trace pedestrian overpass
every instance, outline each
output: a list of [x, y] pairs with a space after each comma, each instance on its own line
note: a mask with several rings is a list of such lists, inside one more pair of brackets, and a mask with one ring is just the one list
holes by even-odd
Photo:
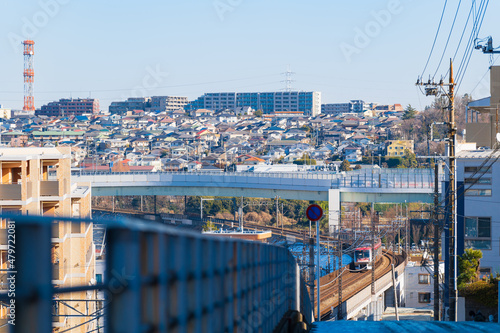
[[[329, 201], [329, 224], [331, 229], [338, 225], [341, 202], [360, 202], [393, 203], [415, 202], [432, 203], [434, 190], [434, 171], [430, 169], [362, 169], [334, 174], [321, 172], [269, 173], [231, 172], [178, 172], [138, 173], [126, 172], [122, 173], [102, 172], [85, 173], [72, 171], [72, 180], [78, 182], [90, 182], [92, 187], [92, 195], [99, 196], [165, 195], [180, 196], [210, 196], [272, 198], [319, 201]], [[442, 180], [443, 176], [441, 171], [438, 178]]]

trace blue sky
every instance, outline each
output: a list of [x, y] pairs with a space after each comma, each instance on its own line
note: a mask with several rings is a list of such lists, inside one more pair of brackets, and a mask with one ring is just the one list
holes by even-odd
[[[92, 97], [100, 99], [102, 108], [106, 109], [110, 102], [133, 96], [182, 95], [193, 99], [206, 92], [229, 91], [275, 91], [285, 87], [283, 74], [289, 64], [294, 73], [293, 89], [321, 91], [323, 103], [362, 99], [368, 102], [411, 104], [419, 108], [429, 104], [432, 100], [420, 94], [414, 84], [423, 69], [431, 47], [445, 0], [328, 1], [324, 0], [188, 0], [178, 1], [152, 0], [135, 1], [125, 0], [22, 0], [0, 0], [0, 105], [21, 109], [23, 97], [23, 59], [18, 42], [25, 38], [35, 39], [35, 103], [37, 107], [50, 101], [68, 97]], [[459, 93], [473, 92], [474, 98], [488, 95], [488, 74], [483, 78], [489, 66], [489, 56], [474, 51]], [[436, 71], [459, 0], [449, 0], [438, 41], [424, 78]], [[444, 60], [438, 75], [446, 73], [449, 59], [455, 52], [472, 0], [463, 0]], [[479, 37], [493, 36], [495, 45], [500, 45], [500, 26], [493, 15], [500, 12], [500, 3], [491, 0]], [[467, 30], [462, 44], [465, 45], [469, 34]], [[463, 57], [461, 48], [456, 62]]]

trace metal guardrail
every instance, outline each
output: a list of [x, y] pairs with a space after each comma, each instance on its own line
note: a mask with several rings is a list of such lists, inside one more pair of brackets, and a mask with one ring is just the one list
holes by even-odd
[[[272, 332], [289, 309], [303, 313], [307, 322], [312, 322], [312, 310], [308, 294], [293, 255], [285, 248], [261, 243], [206, 236], [179, 230], [155, 223], [145, 223], [131, 220], [93, 221], [107, 226], [107, 247], [105, 284], [53, 288], [52, 280], [51, 245], [53, 217], [1, 216], [15, 221], [16, 249], [16, 283], [15, 308], [16, 326], [9, 326], [10, 332], [52, 333], [53, 295], [57, 292], [58, 296], [73, 292], [92, 290], [102, 290], [106, 296], [105, 315], [105, 332], [118, 332], [123, 333], [180, 331], [235, 332]], [[58, 223], [79, 223], [85, 220], [56, 218]], [[1, 294], [0, 300], [10, 303], [7, 294]]]

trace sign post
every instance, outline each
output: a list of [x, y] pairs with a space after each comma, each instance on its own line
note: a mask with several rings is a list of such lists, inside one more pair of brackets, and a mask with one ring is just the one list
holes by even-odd
[[320, 306], [320, 242], [319, 221], [323, 215], [323, 211], [321, 207], [316, 204], [312, 204], [307, 208], [306, 212], [307, 218], [311, 221], [316, 222], [316, 236], [317, 240], [316, 244], [317, 258], [317, 283], [316, 281], [317, 289], [316, 287], [317, 293], [317, 321], [321, 321]]

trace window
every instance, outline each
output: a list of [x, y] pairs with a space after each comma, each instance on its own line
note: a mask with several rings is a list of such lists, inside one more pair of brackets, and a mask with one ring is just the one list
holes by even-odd
[[490, 185], [492, 184], [491, 177], [483, 178], [465, 178], [465, 184], [469, 184], [486, 185]]
[[491, 196], [492, 194], [492, 193], [491, 189], [467, 189], [465, 195], [468, 196]]
[[102, 274], [96, 274], [96, 281], [97, 283], [101, 283], [103, 282], [102, 279]]
[[419, 293], [418, 296], [418, 302], [421, 303], [430, 303], [431, 298], [431, 294], [429, 293]]
[[466, 248], [471, 248], [478, 249], [487, 250], [491, 249], [491, 217], [465, 217], [465, 244]]
[[489, 167], [484, 166], [482, 167], [472, 166], [474, 167], [466, 167], [464, 168], [464, 172], [469, 173], [491, 173], [491, 168]]
[[419, 279], [418, 283], [421, 284], [430, 284], [430, 275], [428, 274], [419, 274]]

